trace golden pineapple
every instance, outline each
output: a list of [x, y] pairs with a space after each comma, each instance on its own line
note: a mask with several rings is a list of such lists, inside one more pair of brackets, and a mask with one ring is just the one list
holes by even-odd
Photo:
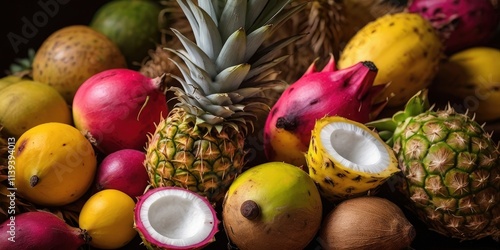
[[242, 170], [246, 162], [246, 154], [245, 141], [248, 134], [252, 132], [256, 118], [269, 111], [268, 98], [262, 92], [279, 87], [283, 82], [269, 79], [269, 74], [274, 74], [272, 68], [287, 57], [278, 56], [281, 48], [296, 40], [301, 36], [291, 36], [278, 42], [264, 45], [263, 43], [287, 19], [301, 9], [304, 5], [290, 6], [290, 0], [265, 1], [201, 1], [197, 4], [190, 0], [177, 0], [190, 24], [196, 43], [192, 41], [175, 29], [174, 33], [184, 46], [184, 50], [167, 49], [180, 58], [183, 62], [175, 62], [183, 77], [174, 76], [182, 87], [171, 87], [178, 102], [167, 118], [159, 123], [155, 132], [150, 138], [147, 149], [146, 164], [152, 187], [171, 186], [179, 186], [199, 193], [213, 202], [221, 201], [231, 182]]

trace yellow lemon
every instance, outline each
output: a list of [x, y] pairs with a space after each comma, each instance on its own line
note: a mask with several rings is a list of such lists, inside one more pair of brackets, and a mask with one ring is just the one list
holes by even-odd
[[94, 150], [89, 141], [76, 128], [66, 124], [60, 123], [46, 123], [36, 126], [23, 133], [16, 143], [14, 156], [15, 178], [15, 186], [19, 194], [34, 203], [42, 205], [53, 206], [60, 206], [73, 202], [82, 196], [88, 189], [92, 183], [95, 174], [97, 162]]
[[80, 228], [86, 230], [88, 234], [91, 238], [90, 245], [97, 248], [104, 249], [116, 249], [124, 246], [134, 238], [137, 232], [134, 228], [134, 211], [135, 203], [133, 199], [123, 192], [113, 189], [105, 189], [94, 194], [88, 199], [82, 208], [79, 218], [79, 224]]

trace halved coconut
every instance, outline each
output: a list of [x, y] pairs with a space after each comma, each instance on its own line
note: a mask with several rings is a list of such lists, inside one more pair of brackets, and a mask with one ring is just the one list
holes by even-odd
[[338, 200], [365, 194], [369, 191], [379, 186], [388, 178], [399, 171], [398, 164], [394, 151], [373, 131], [363, 124], [338, 116], [328, 116], [317, 121], [313, 131], [309, 148], [306, 158], [310, 175], [318, 185], [322, 195], [331, 200]]
[[176, 187], [163, 187], [151, 189], [138, 199], [135, 210], [135, 226], [141, 237], [144, 243], [148, 248], [161, 249], [199, 249], [207, 245], [215, 240], [214, 236], [218, 231], [218, 226], [219, 222], [214, 209], [207, 199], [189, 190]]

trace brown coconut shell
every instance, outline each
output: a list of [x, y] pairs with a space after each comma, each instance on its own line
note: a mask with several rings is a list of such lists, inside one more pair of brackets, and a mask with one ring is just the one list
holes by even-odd
[[319, 241], [325, 250], [341, 249], [345, 250], [349, 249], [392, 250], [404, 249], [409, 246], [415, 237], [415, 230], [413, 226], [407, 219], [400, 208], [392, 202], [383, 198], [371, 196], [350, 199], [342, 202], [324, 217], [323, 224], [319, 232]]

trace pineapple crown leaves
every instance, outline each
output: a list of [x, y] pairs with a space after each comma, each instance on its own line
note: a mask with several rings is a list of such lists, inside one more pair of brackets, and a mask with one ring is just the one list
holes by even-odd
[[183, 62], [172, 61], [180, 70], [182, 77], [172, 76], [181, 83], [182, 88], [171, 88], [179, 101], [178, 106], [200, 118], [200, 123], [212, 126], [230, 120], [234, 122], [246, 124], [260, 110], [270, 109], [265, 104], [265, 98], [261, 95], [262, 91], [287, 84], [278, 80], [268, 78], [274, 66], [285, 60], [287, 56], [277, 56], [280, 49], [299, 39], [303, 35], [295, 35], [270, 44], [264, 45], [264, 41], [285, 21], [304, 7], [306, 3], [285, 9], [292, 0], [235, 0], [231, 1], [219, 0], [198, 1], [197, 5], [191, 0], [176, 0], [191, 25], [196, 43], [192, 41], [175, 29], [171, 29], [183, 45], [183, 50], [166, 49], [178, 56]]
[[411, 98], [408, 101], [405, 105], [404, 110], [399, 111], [394, 114], [391, 118], [384, 118], [366, 123], [367, 126], [375, 128], [380, 136], [388, 145], [393, 146], [393, 140], [394, 136], [400, 133], [399, 125], [403, 123], [408, 121], [407, 118], [413, 117], [425, 112], [434, 108], [429, 104], [428, 95], [428, 91], [429, 90], [425, 89], [418, 92]]

